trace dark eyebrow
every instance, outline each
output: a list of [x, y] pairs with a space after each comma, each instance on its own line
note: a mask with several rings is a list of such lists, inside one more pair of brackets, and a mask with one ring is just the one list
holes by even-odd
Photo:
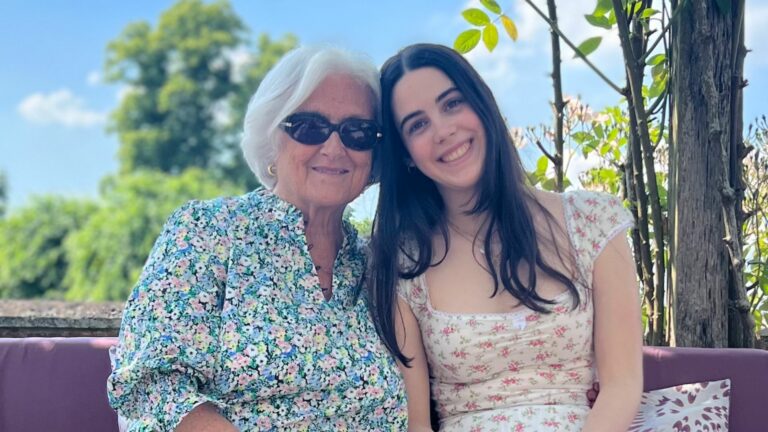
[[[420, 110], [409, 114], [401, 120], [399, 128], [402, 133], [402, 131], [405, 123], [412, 118], [418, 116], [424, 112]], [[453, 92], [459, 90], [455, 87], [451, 87], [440, 94], [439, 94], [435, 100], [436, 104], [447, 97]]]

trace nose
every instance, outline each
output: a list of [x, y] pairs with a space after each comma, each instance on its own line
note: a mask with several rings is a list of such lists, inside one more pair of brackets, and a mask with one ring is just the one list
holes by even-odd
[[344, 147], [339, 134], [338, 131], [334, 131], [322, 145], [321, 152], [323, 154], [330, 157], [334, 157], [340, 154], [344, 154]]
[[434, 136], [435, 142], [439, 143], [443, 143], [447, 139], [454, 135], [457, 129], [455, 123], [451, 119], [447, 119], [438, 119], [433, 121], [435, 128], [435, 132]]

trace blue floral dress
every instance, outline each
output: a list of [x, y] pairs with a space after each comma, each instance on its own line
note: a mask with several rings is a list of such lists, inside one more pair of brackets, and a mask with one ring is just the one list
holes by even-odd
[[151, 253], [140, 278], [128, 300], [107, 389], [111, 405], [128, 421], [130, 431], [172, 431], [185, 414], [201, 403], [211, 402], [240, 430], [291, 431], [391, 431], [407, 429], [407, 410], [404, 388], [399, 371], [371, 325], [365, 302], [354, 295], [365, 266], [364, 244], [350, 225], [344, 223], [345, 240], [335, 262], [332, 299], [325, 301], [308, 249], [301, 212], [263, 188], [241, 197], [189, 202], [169, 218]]

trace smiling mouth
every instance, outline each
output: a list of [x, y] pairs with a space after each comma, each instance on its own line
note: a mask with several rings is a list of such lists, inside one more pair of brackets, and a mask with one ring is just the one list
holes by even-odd
[[465, 143], [454, 150], [442, 156], [440, 159], [443, 162], [452, 162], [459, 159], [466, 154], [471, 147], [472, 143], [472, 140], [470, 140]]
[[343, 175], [349, 173], [348, 169], [341, 168], [323, 167], [312, 167], [312, 170], [322, 174], [333, 175]]

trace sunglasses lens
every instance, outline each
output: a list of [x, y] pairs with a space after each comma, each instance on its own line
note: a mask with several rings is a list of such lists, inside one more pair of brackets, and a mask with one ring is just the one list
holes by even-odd
[[344, 145], [353, 150], [362, 151], [373, 149], [378, 139], [377, 135], [378, 128], [375, 122], [367, 120], [355, 119], [349, 119], [341, 124], [339, 132]]
[[369, 120], [350, 118], [343, 121], [337, 126], [321, 115], [314, 113], [297, 113], [286, 118], [282, 127], [293, 140], [306, 145], [318, 145], [326, 142], [334, 131], [338, 130], [339, 136], [344, 146], [352, 150], [361, 151], [371, 150], [378, 140], [378, 127], [375, 121]]
[[327, 121], [319, 116], [305, 115], [297, 115], [290, 118], [291, 126], [286, 129], [290, 136], [295, 140], [303, 144], [312, 145], [316, 145], [321, 144], [327, 140], [331, 133], [331, 128]]

